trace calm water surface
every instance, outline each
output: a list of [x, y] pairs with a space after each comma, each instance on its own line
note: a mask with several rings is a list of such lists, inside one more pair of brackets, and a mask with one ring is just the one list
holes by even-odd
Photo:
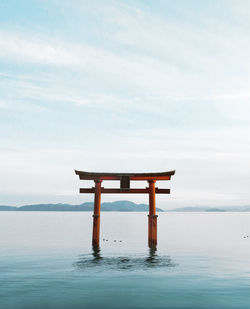
[[211, 309], [216, 308], [250, 308], [250, 214], [246, 213], [160, 213], [158, 220], [158, 247], [155, 251], [147, 249], [147, 213], [103, 213], [101, 220], [101, 250], [93, 252], [91, 247], [92, 213], [54, 212], [0, 212], [0, 309], [15, 308], [90, 308], [207, 308]]

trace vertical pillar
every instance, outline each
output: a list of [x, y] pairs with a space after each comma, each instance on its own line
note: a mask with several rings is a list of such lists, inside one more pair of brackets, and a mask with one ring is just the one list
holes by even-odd
[[101, 200], [101, 180], [95, 180], [95, 190], [94, 205], [93, 224], [92, 244], [95, 248], [99, 247], [99, 243], [100, 227], [100, 218]]
[[148, 180], [149, 186], [149, 206], [148, 225], [148, 244], [150, 248], [152, 248], [156, 247], [157, 243], [157, 217], [156, 212], [155, 193], [155, 180]]

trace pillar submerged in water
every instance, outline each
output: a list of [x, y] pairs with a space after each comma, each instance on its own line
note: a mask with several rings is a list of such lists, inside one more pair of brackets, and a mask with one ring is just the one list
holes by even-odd
[[[157, 224], [156, 205], [155, 194], [170, 194], [170, 189], [160, 189], [154, 186], [157, 180], [170, 180], [171, 176], [175, 174], [175, 171], [171, 171], [158, 173], [100, 173], [80, 171], [75, 170], [75, 174], [79, 176], [80, 180], [93, 180], [95, 183], [95, 187], [89, 188], [80, 188], [80, 193], [94, 193], [94, 203], [93, 226], [92, 243], [93, 247], [99, 247], [100, 229], [101, 196], [101, 194], [119, 194], [117, 193], [125, 194], [123, 193], [138, 194], [147, 193], [149, 196], [149, 203], [148, 226], [148, 244], [150, 248], [156, 247], [157, 243]], [[120, 181], [120, 188], [105, 188], [101, 186], [102, 181], [109, 181], [114, 181], [115, 180]], [[148, 187], [144, 188], [130, 188], [130, 181], [143, 181], [143, 180], [148, 182]]]

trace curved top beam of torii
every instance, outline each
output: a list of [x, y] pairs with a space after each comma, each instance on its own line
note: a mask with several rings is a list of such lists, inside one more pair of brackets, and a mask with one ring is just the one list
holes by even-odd
[[91, 172], [81, 171], [75, 170], [75, 174], [78, 175], [81, 180], [94, 180], [98, 179], [103, 180], [120, 180], [122, 176], [123, 177], [129, 177], [130, 180], [170, 180], [171, 176], [175, 174], [175, 170], [171, 171], [164, 172], [160, 172], [152, 173], [153, 172], [147, 173], [118, 173], [98, 172]]

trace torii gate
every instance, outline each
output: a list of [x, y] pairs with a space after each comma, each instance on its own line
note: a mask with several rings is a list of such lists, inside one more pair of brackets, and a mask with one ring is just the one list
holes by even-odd
[[[95, 187], [89, 188], [80, 188], [80, 193], [95, 193], [94, 204], [93, 225], [92, 244], [94, 248], [99, 247], [100, 223], [101, 197], [101, 193], [108, 193], [112, 194], [121, 193], [130, 193], [134, 194], [149, 193], [149, 204], [148, 227], [148, 243], [149, 247], [156, 247], [157, 243], [157, 217], [156, 212], [155, 193], [160, 194], [170, 194], [170, 189], [160, 189], [155, 187], [155, 182], [158, 180], [170, 180], [171, 176], [175, 174], [175, 171], [171, 171], [158, 173], [95, 173], [80, 171], [75, 170], [75, 174], [79, 175], [80, 180], [94, 180], [95, 184]], [[120, 188], [107, 188], [101, 187], [101, 183], [105, 180], [116, 180], [120, 181]], [[142, 188], [130, 188], [130, 181], [147, 181], [150, 187]]]

